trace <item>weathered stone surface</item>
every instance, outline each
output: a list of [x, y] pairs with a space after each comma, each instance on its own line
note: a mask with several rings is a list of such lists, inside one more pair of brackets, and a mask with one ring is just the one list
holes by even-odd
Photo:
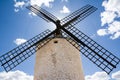
[[82, 70], [82, 65], [80, 57], [80, 52], [69, 43], [69, 42], [62, 38], [56, 38], [52, 40], [39, 50], [37, 51], [36, 56], [35, 70], [34, 75], [34, 80], [84, 80], [83, 69]]

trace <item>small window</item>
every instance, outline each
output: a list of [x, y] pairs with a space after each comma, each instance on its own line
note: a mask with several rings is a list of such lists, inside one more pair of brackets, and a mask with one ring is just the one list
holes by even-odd
[[57, 41], [56, 39], [54, 42], [55, 44], [59, 42]]

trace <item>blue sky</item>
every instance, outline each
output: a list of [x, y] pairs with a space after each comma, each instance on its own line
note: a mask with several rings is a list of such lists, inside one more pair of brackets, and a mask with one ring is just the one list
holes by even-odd
[[[119, 11], [120, 9], [120, 5], [119, 7], [120, 1], [118, 0], [114, 0], [113, 2], [110, 0], [75, 0], [45, 0], [36, 0], [36, 3], [35, 0], [10, 0], [1, 0], [0, 3], [0, 49], [0, 55], [1, 55], [16, 47], [22, 42], [23, 42], [30, 39], [31, 38], [47, 29], [53, 30], [55, 29], [55, 25], [51, 23], [48, 23], [39, 17], [32, 14], [31, 13], [28, 9], [25, 8], [26, 5], [35, 3], [48, 11], [56, 16], [61, 19], [68, 15], [74, 11], [88, 4], [92, 5], [98, 8], [98, 10], [88, 17], [75, 26], [76, 27], [83, 32], [89, 36], [93, 39], [98, 43], [103, 46], [114, 54], [120, 58], [120, 15]], [[32, 70], [34, 70], [35, 54], [14, 69], [12, 70], [14, 71], [19, 70], [30, 75], [33, 75], [34, 71]], [[83, 66], [85, 75], [91, 75], [91, 76], [95, 74], [95, 72], [101, 72], [102, 70], [100, 69], [86, 58], [83, 56], [82, 55]], [[112, 77], [112, 73], [114, 73], [120, 70], [120, 63], [115, 70], [110, 74]], [[0, 72], [4, 71], [3, 68], [0, 67]], [[67, 9], [63, 10], [63, 7]], [[91, 79], [87, 79], [85, 80], [89, 80]], [[67, 11], [65, 10], [68, 9]], [[120, 76], [120, 71], [119, 73]], [[120, 78], [118, 79], [119, 80], [120, 80]], [[109, 79], [112, 80], [114, 79]]]

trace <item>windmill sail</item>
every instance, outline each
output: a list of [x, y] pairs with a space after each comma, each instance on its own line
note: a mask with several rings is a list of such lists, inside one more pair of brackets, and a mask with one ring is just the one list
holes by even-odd
[[36, 50], [37, 50], [41, 47], [43, 46], [51, 40], [49, 37], [53, 34], [54, 34], [55, 31], [51, 32], [50, 30], [47, 30], [45, 31], [29, 40], [26, 42], [17, 47], [5, 54], [1, 56], [0, 57], [1, 66], [3, 66], [6, 72], [7, 72], [14, 68], [25, 60], [33, 54], [34, 54]]
[[34, 5], [30, 6], [27, 7], [27, 8], [37, 15], [42, 18], [48, 22], [50, 22], [50, 21], [54, 23], [56, 23], [56, 22], [58, 19], [53, 15], [44, 9], [39, 7], [40, 6]]
[[88, 16], [92, 13], [96, 11], [98, 9], [96, 7], [89, 5], [87, 5], [77, 10], [68, 16], [62, 19], [61, 21], [61, 25], [64, 27], [68, 26], [69, 25], [74, 25], [78, 23], [82, 20]]
[[[72, 27], [68, 27], [70, 28], [62, 29], [69, 35], [67, 35], [64, 33], [65, 36], [67, 36], [71, 37], [66, 39], [76, 48], [85, 56], [91, 61], [104, 71], [108, 74], [115, 68], [116, 68], [117, 65], [120, 61], [120, 59], [107, 50], [103, 47], [101, 46], [89, 37], [82, 32], [77, 29], [78, 28]], [[77, 43], [79, 45], [74, 45]]]
[[[88, 16], [92, 13], [96, 11], [97, 9], [96, 7], [89, 5], [87, 5], [76, 11], [64, 18], [59, 21], [56, 17], [44, 9], [39, 7], [40, 6], [35, 5], [31, 5], [31, 6], [26, 7], [34, 13], [48, 22], [52, 22], [57, 25], [56, 26], [57, 28], [53, 31], [47, 30], [40, 34], [36, 36], [24, 43], [17, 47], [5, 54], [1, 56], [0, 57], [1, 67], [2, 65], [7, 72], [14, 68], [25, 60], [33, 54], [39, 49], [46, 44], [54, 37], [60, 37], [54, 35], [60, 35], [61, 38], [61, 33], [63, 37], [64, 37], [77, 49], [85, 56], [91, 61], [104, 71], [109, 74], [117, 65], [120, 61], [120, 59], [94, 41], [89, 37], [82, 32], [77, 29], [78, 28], [72, 27], [82, 20]], [[63, 33], [60, 32], [62, 31]], [[77, 44], [79, 45], [76, 45]]]

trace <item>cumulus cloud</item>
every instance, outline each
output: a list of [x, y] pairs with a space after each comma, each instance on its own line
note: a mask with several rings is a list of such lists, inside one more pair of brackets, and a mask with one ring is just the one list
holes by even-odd
[[[22, 71], [17, 70], [15, 71], [11, 71], [7, 73], [8, 72], [0, 72], [0, 80], [33, 80], [33, 76], [31, 75], [29, 75]], [[85, 80], [120, 80], [120, 71], [119, 71], [112, 73], [110, 78], [109, 74], [108, 76], [107, 73], [103, 72], [97, 72], [92, 75], [89, 75], [85, 76]]]
[[55, 1], [53, 0], [24, 0], [18, 1], [20, 0], [16, 1], [18, 0], [14, 0], [15, 4], [14, 5], [15, 9], [13, 10], [16, 12], [20, 11], [18, 10], [24, 7], [22, 6], [27, 6], [28, 4], [32, 5], [37, 4], [35, 5], [42, 6], [43, 5], [47, 7], [52, 7], [52, 4], [51, 3]]
[[35, 13], [31, 12], [27, 13], [31, 16], [37, 16]]
[[68, 9], [66, 6], [63, 6], [63, 9], [59, 11], [61, 12], [59, 13], [70, 13], [69, 7]]
[[30, 4], [33, 5], [35, 4], [39, 6], [44, 5], [47, 7], [51, 7], [53, 5], [50, 3], [55, 1], [53, 0], [30, 0]]
[[108, 24], [112, 23], [117, 15], [113, 12], [107, 11], [101, 13], [101, 18], [102, 26], [106, 25], [104, 24]]
[[101, 36], [107, 35], [107, 29], [100, 29], [97, 31], [97, 35], [98, 34]]
[[116, 80], [120, 80], [120, 71], [118, 71], [112, 74], [112, 78]]
[[120, 71], [119, 71], [112, 73], [110, 77], [107, 73], [103, 72], [97, 72], [92, 75], [89, 75], [85, 76], [85, 80], [120, 80]]
[[18, 12], [20, 8], [24, 8], [22, 7], [26, 4], [25, 3], [24, 1], [18, 1], [14, 0], [15, 4], [14, 5], [15, 9], [13, 10], [16, 12]]
[[[54, 2], [54, 0], [20, 0], [22, 1], [18, 0], [14, 0], [14, 4], [15, 2], [14, 6], [14, 8], [15, 6], [14, 11], [17, 12], [21, 9], [23, 9], [24, 6], [33, 5], [43, 6], [41, 5], [51, 8], [52, 6], [52, 2]], [[34, 16], [36, 16], [34, 13], [30, 12], [27, 14]]]
[[106, 74], [108, 73], [102, 72], [96, 72], [95, 74], [86, 76], [85, 79], [86, 80], [109, 80], [111, 78]]
[[11, 71], [7, 73], [8, 72], [0, 72], [0, 80], [33, 80], [33, 76], [27, 74], [21, 71], [17, 70], [18, 71]]
[[14, 40], [14, 43], [17, 45], [19, 45], [27, 41], [26, 39], [20, 38], [16, 38], [18, 39]]
[[[56, 0], [14, 0], [14, 4], [15, 2], [14, 7], [15, 7], [14, 10], [16, 12], [21, 11], [19, 10], [24, 8], [22, 7], [25, 7], [29, 5], [37, 5], [41, 7], [41, 6], [45, 6], [49, 8], [52, 8], [53, 4], [52, 3]], [[59, 11], [62, 13], [68, 13], [71, 11], [65, 6], [64, 5], [62, 10]], [[27, 13], [32, 16], [37, 16], [32, 12]], [[68, 2], [68, 0], [60, 0], [63, 2]]]
[[[52, 4], [51, 3], [55, 1], [53, 0], [30, 0], [29, 4], [30, 2], [30, 5], [35, 5], [42, 6], [43, 5], [50, 8], [52, 7]], [[27, 13], [32, 16], [36, 16], [37, 15], [32, 12]]]
[[104, 27], [100, 29], [97, 31], [97, 33], [100, 37], [101, 36], [110, 35], [110, 39], [116, 39], [120, 37], [120, 19], [119, 21], [120, 17], [120, 0], [104, 0], [102, 4], [103, 8], [104, 6], [104, 11], [102, 12], [100, 16], [101, 16], [101, 25]]
[[18, 9], [14, 9], [15, 12], [18, 12], [20, 10]]

